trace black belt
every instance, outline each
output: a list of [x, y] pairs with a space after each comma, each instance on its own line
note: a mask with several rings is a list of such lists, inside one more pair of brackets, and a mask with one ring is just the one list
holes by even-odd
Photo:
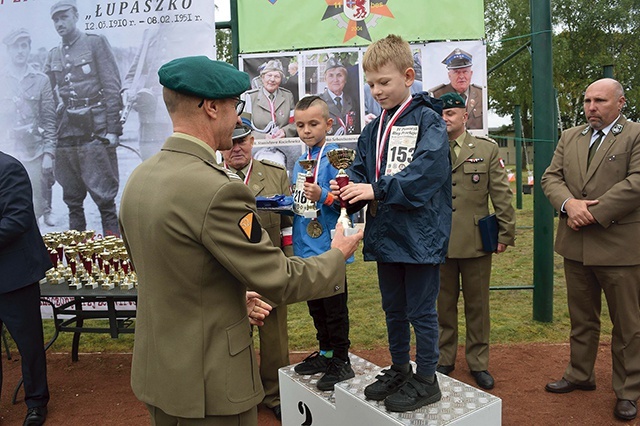
[[67, 98], [66, 104], [68, 108], [81, 108], [93, 106], [99, 104], [102, 100], [102, 96], [103, 95], [99, 94], [95, 96], [90, 98]]

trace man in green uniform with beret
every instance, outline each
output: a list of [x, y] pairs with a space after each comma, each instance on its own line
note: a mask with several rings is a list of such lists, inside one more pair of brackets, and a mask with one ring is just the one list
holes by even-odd
[[490, 326], [489, 297], [492, 252], [484, 251], [478, 221], [489, 214], [489, 198], [494, 209], [498, 225], [498, 241], [496, 254], [504, 252], [515, 240], [515, 212], [511, 204], [512, 194], [497, 143], [490, 139], [472, 136], [465, 128], [468, 116], [463, 98], [456, 93], [446, 93], [440, 99], [444, 102], [443, 114], [451, 147], [452, 171], [452, 225], [447, 255], [440, 274], [440, 289], [437, 308], [440, 331], [439, 343], [440, 355], [437, 371], [446, 375], [454, 370], [458, 339], [458, 326], [457, 309], [459, 294], [462, 287], [466, 325], [466, 359], [472, 375], [482, 389], [491, 389], [494, 385], [494, 379], [488, 371]]
[[136, 331], [132, 368], [132, 387], [136, 396], [147, 405], [154, 425], [165, 425], [181, 423], [193, 425], [257, 425], [257, 405], [265, 398], [255, 359], [244, 291], [253, 290], [279, 305], [332, 295], [344, 291], [345, 261], [356, 249], [362, 233], [346, 238], [339, 229], [329, 251], [311, 259], [287, 258], [281, 250], [274, 247], [258, 216], [254, 195], [238, 176], [216, 161], [216, 150], [232, 149], [232, 134], [244, 105], [239, 96], [250, 87], [249, 76], [226, 63], [198, 56], [176, 59], [162, 66], [158, 72], [165, 102], [174, 130], [159, 153], [151, 157], [134, 170], [123, 192], [120, 210], [121, 232], [139, 279]]
[[88, 192], [96, 204], [100, 213], [104, 235], [118, 234], [118, 227], [115, 200], [119, 187], [119, 177], [116, 150], [122, 130], [119, 114], [123, 108], [120, 93], [121, 87], [120, 74], [111, 48], [105, 36], [84, 33], [76, 27], [79, 18], [78, 9], [75, 0], [62, 0], [51, 6], [50, 15], [56, 30], [61, 37], [61, 43], [50, 51], [44, 69], [60, 98], [61, 103], [58, 107], [58, 142], [56, 150], [55, 175], [63, 190], [63, 199], [69, 210], [69, 229], [86, 230], [84, 202]]
[[[259, 160], [252, 158], [252, 151], [254, 140], [251, 129], [248, 125], [236, 125], [233, 136], [233, 145], [231, 149], [222, 152], [225, 167], [235, 172], [255, 196], [292, 195], [287, 172], [284, 166], [267, 159]], [[273, 411], [276, 418], [281, 419], [278, 370], [289, 364], [287, 317], [287, 305], [276, 306], [274, 302], [268, 301], [273, 308], [262, 326], [258, 328], [260, 341], [260, 375], [265, 393], [264, 404]], [[270, 211], [259, 211], [259, 215], [262, 226], [267, 232], [273, 245], [280, 248], [288, 256], [293, 256], [292, 236], [293, 216], [280, 214]]]

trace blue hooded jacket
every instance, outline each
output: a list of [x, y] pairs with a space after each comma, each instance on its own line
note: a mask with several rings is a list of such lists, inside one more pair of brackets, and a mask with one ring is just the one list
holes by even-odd
[[[364, 128], [358, 140], [356, 160], [348, 170], [351, 180], [356, 183], [371, 183], [377, 205], [376, 215], [372, 216], [371, 207], [367, 210], [363, 252], [364, 260], [389, 263], [432, 264], [444, 263], [448, 245], [451, 225], [451, 168], [449, 155], [450, 151], [445, 123], [441, 116], [442, 102], [429, 96], [425, 91], [414, 95], [407, 109], [398, 118], [393, 127], [418, 126], [418, 134], [412, 160], [404, 169], [392, 175], [384, 175], [388, 152], [388, 142], [381, 163], [381, 176], [376, 183], [376, 142], [380, 117], [376, 118]], [[355, 204], [349, 212], [357, 211], [364, 204]]]

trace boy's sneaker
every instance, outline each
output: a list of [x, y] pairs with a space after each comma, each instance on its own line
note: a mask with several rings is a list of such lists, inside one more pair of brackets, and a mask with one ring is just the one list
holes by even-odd
[[350, 362], [339, 359], [334, 356], [329, 362], [326, 372], [317, 382], [317, 388], [322, 391], [329, 391], [333, 390], [336, 383], [355, 377], [355, 374], [350, 364]]
[[400, 389], [412, 376], [413, 372], [411, 366], [407, 372], [403, 372], [398, 366], [392, 365], [390, 369], [385, 369], [376, 377], [376, 381], [366, 387], [364, 391], [366, 398], [377, 401], [383, 400]]
[[294, 367], [294, 371], [299, 374], [304, 375], [310, 375], [322, 372], [326, 372], [330, 361], [330, 359], [322, 355], [317, 351], [316, 351], [307, 357], [299, 364]]
[[415, 375], [410, 379], [401, 387], [399, 391], [387, 397], [384, 402], [385, 406], [388, 411], [399, 412], [413, 411], [423, 406], [437, 402], [441, 399], [441, 393], [436, 376], [433, 376], [433, 380], [430, 384], [425, 378]]

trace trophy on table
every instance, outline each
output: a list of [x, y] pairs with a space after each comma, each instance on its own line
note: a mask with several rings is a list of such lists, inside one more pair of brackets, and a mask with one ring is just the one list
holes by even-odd
[[[339, 148], [327, 152], [327, 156], [329, 161], [335, 168], [339, 170], [335, 178], [336, 182], [341, 189], [349, 183], [349, 177], [345, 171], [354, 161], [356, 153], [354, 149], [346, 148]], [[340, 197], [340, 203], [341, 211], [337, 222], [341, 223], [344, 229], [344, 235], [347, 236], [357, 233], [357, 229], [353, 227], [350, 219], [347, 213], [347, 202]]]

